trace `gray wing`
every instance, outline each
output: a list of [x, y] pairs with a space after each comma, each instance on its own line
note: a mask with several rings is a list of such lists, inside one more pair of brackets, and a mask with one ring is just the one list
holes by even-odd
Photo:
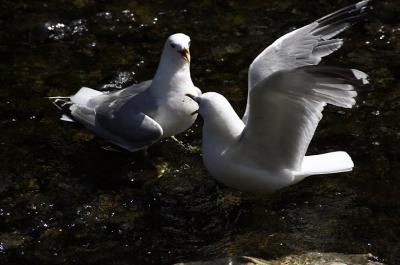
[[[270, 163], [271, 168], [285, 168], [291, 170], [298, 170], [306, 153], [307, 149], [322, 115], [322, 111], [326, 103], [345, 108], [351, 108], [355, 103], [354, 98], [357, 94], [353, 86], [367, 84], [367, 75], [359, 71], [335, 67], [323, 66], [306, 66], [290, 70], [284, 70], [276, 72], [257, 83], [250, 95], [248, 120], [238, 145], [239, 152], [252, 154], [252, 159], [261, 163]], [[266, 156], [269, 161], [265, 161]]]
[[116, 96], [124, 96], [137, 94], [141, 93], [145, 91], [151, 86], [152, 80], [148, 80], [137, 84], [134, 84], [125, 88], [124, 89], [113, 92]]
[[[75, 105], [71, 107], [71, 113], [74, 118], [90, 130], [109, 141], [130, 151], [136, 151], [154, 143], [162, 137], [163, 131], [161, 127], [156, 121], [151, 118], [157, 111], [157, 105], [151, 96], [147, 92], [147, 88], [152, 82], [148, 80], [145, 84], [139, 87], [128, 87], [123, 90], [95, 97], [89, 102], [88, 106], [81, 106]], [[145, 91], [141, 93], [137, 91]]]
[[[343, 39], [331, 39], [351, 26], [365, 15], [369, 0], [365, 0], [349, 6], [348, 6], [326, 16], [321, 18], [314, 22], [287, 34], [277, 40], [258, 55], [251, 64], [249, 68], [248, 85], [248, 98], [249, 98], [252, 88], [261, 80], [277, 71], [284, 70], [288, 70], [303, 66], [312, 65], [317, 65], [321, 59], [339, 49], [343, 43]], [[248, 105], [242, 120], [247, 123], [248, 109]]]

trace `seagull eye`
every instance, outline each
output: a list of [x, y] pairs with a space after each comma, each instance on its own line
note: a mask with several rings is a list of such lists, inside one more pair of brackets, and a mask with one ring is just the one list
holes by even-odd
[[176, 45], [171, 43], [170, 45], [173, 49], [174, 47], [175, 49]]

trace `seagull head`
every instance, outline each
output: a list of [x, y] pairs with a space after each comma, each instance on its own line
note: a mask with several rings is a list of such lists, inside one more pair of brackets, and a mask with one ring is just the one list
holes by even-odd
[[197, 102], [199, 106], [198, 110], [197, 110], [189, 115], [193, 115], [199, 113], [203, 116], [203, 118], [208, 116], [212, 116], [216, 113], [220, 112], [220, 109], [225, 105], [230, 103], [226, 100], [226, 98], [219, 94], [214, 92], [209, 92], [198, 96], [196, 96], [192, 94], [186, 94], [186, 96]]
[[208, 129], [221, 136], [225, 136], [229, 138], [231, 136], [236, 135], [243, 130], [244, 125], [240, 118], [239, 118], [229, 102], [224, 96], [218, 93], [214, 92], [207, 92], [199, 96], [195, 96], [190, 94], [185, 94], [193, 100], [197, 102], [199, 107], [197, 111], [193, 112], [192, 115], [199, 113], [202, 117]]
[[166, 40], [166, 42], [164, 48], [164, 52], [166, 52], [170, 57], [175, 58], [179, 61], [190, 63], [190, 54], [189, 50], [190, 44], [190, 37], [182, 33], [177, 33], [172, 35]]
[[185, 95], [191, 98], [198, 103], [199, 107], [199, 108], [196, 112], [200, 113], [203, 117], [205, 119], [210, 116], [211, 117], [222, 113], [226, 109], [230, 107], [230, 104], [226, 98], [220, 94], [215, 92], [208, 92], [199, 96], [195, 96], [190, 94]]

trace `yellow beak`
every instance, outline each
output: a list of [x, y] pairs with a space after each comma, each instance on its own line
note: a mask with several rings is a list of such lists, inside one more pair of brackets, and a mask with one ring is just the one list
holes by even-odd
[[190, 53], [188, 48], [185, 48], [180, 52], [183, 58], [188, 62], [190, 62]]
[[189, 93], [187, 93], [184, 95], [192, 99], [193, 100], [195, 100], [196, 97], [193, 95]]

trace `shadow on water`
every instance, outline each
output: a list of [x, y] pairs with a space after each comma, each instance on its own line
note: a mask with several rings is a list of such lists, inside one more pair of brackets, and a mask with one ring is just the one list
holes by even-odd
[[[181, 261], [210, 259], [232, 255], [251, 255], [267, 259], [289, 254], [311, 251], [351, 253], [371, 253], [387, 264], [400, 264], [400, 181], [399, 80], [400, 22], [400, 6], [394, 1], [376, 1], [368, 22], [357, 24], [342, 36], [347, 40], [344, 48], [325, 60], [327, 64], [350, 66], [370, 73], [372, 85], [359, 92], [357, 107], [350, 112], [328, 107], [308, 153], [345, 149], [352, 155], [357, 167], [352, 173], [315, 177], [273, 194], [247, 194], [224, 187], [212, 179], [203, 168], [199, 152], [189, 152], [167, 139], [151, 147], [147, 159], [141, 152], [132, 154], [105, 151], [100, 147], [107, 144], [78, 126], [58, 121], [59, 114], [43, 97], [72, 94], [81, 86], [120, 88], [130, 83], [152, 78], [165, 37], [176, 32], [185, 32], [192, 37], [192, 76], [195, 83], [205, 91], [217, 91], [226, 95], [237, 109], [243, 111], [245, 103], [247, 68], [252, 59], [269, 43], [284, 33], [355, 1], [339, 0], [334, 3], [323, 1], [247, 1], [246, 5], [231, 1], [154, 1], [150, 4], [135, 1], [89, 0], [31, 2], [6, 0], [0, 2], [0, 132], [0, 263], [5, 264], [77, 264], [169, 264]], [[195, 127], [178, 137], [189, 145], [200, 146], [200, 120]], [[159, 179], [159, 169], [165, 170], [165, 174]]]

